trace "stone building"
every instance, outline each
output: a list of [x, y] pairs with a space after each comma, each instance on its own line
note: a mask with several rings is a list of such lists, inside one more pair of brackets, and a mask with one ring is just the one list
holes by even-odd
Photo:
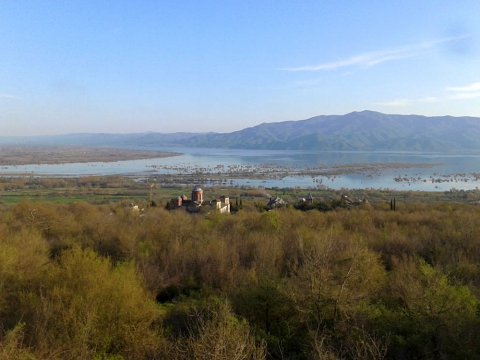
[[206, 201], [204, 197], [204, 192], [202, 188], [197, 185], [192, 190], [192, 196], [190, 200], [184, 195], [174, 198], [169, 201], [167, 205], [167, 209], [172, 210], [184, 210], [191, 213], [198, 213], [203, 212], [207, 213], [213, 211], [217, 211], [223, 214], [230, 213], [231, 210], [230, 205], [230, 201], [229, 197], [225, 196], [221, 196], [220, 199], [210, 200], [212, 201]]
[[192, 201], [198, 203], [202, 204], [204, 200], [203, 195], [203, 189], [199, 186], [198, 185], [194, 187], [192, 191], [192, 195], [191, 197]]

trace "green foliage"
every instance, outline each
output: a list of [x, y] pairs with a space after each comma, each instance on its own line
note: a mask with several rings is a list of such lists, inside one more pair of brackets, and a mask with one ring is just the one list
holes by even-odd
[[1, 328], [9, 329], [15, 326], [24, 316], [22, 315], [28, 305], [25, 302], [25, 298], [31, 292], [40, 292], [42, 289], [48, 268], [48, 247], [47, 243], [37, 232], [25, 229], [17, 233], [13, 233], [8, 232], [3, 234], [0, 239], [0, 310]]
[[332, 211], [338, 208], [344, 208], [346, 207], [344, 203], [337, 199], [333, 199], [329, 201], [300, 202], [293, 206], [299, 210], [306, 211], [313, 210], [315, 209], [323, 212]]
[[188, 325], [188, 335], [178, 338], [170, 356], [176, 359], [191, 359], [200, 360], [205, 359], [212, 360], [228, 360], [232, 359], [243, 360], [259, 360], [265, 358], [265, 349], [262, 343], [258, 343], [251, 334], [248, 323], [234, 316], [226, 303], [214, 298], [210, 298], [208, 303], [202, 302], [196, 302], [184, 308], [184, 316], [190, 315], [191, 320], [185, 319]]
[[232, 296], [233, 307], [235, 312], [248, 320], [248, 321], [255, 331], [256, 336], [267, 344], [268, 353], [275, 358], [281, 358], [282, 356], [293, 357], [302, 351], [302, 347], [305, 346], [304, 335], [306, 330], [300, 320], [299, 314], [295, 306], [294, 302], [285, 285], [271, 279], [259, 279], [256, 283], [248, 282], [242, 286]]
[[472, 205], [439, 204], [435, 205], [411, 204], [402, 200], [402, 206], [391, 212], [386, 201], [379, 206], [304, 212], [289, 208], [260, 212], [248, 205], [234, 215], [191, 215], [152, 207], [140, 216], [124, 205], [61, 204], [24, 202], [0, 211], [0, 359], [258, 359], [406, 359], [479, 358], [480, 292], [480, 208]]
[[451, 284], [447, 277], [438, 270], [422, 261], [406, 261], [398, 264], [394, 270], [389, 288], [392, 297], [397, 303], [397, 308], [393, 307], [395, 314], [392, 323], [387, 325], [391, 327], [391, 331], [397, 334], [392, 349], [400, 352], [409, 351], [412, 355], [421, 354], [426, 358], [439, 358], [445, 356], [449, 358], [474, 358], [479, 355], [471, 346], [475, 340], [476, 332], [472, 332], [474, 324], [478, 322], [478, 309], [479, 301], [472, 293], [468, 287]]
[[121, 354], [128, 358], [147, 358], [156, 351], [157, 336], [154, 331], [155, 321], [158, 317], [155, 305], [144, 291], [132, 265], [124, 264], [113, 267], [108, 259], [102, 259], [89, 250], [74, 249], [63, 253], [50, 275], [51, 288], [40, 299], [40, 308], [34, 309], [35, 321], [43, 325], [42, 333], [35, 333], [35, 337], [55, 348], [69, 347], [65, 350], [73, 358], [88, 358], [95, 352], [107, 354]]
[[0, 360], [35, 360], [38, 358], [22, 345], [23, 340], [23, 336], [24, 324], [19, 324], [14, 328], [6, 333], [2, 341], [0, 341]]

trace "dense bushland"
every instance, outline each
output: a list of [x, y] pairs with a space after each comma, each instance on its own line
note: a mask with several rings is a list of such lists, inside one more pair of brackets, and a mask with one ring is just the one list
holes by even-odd
[[0, 212], [0, 359], [384, 359], [472, 359], [480, 357], [480, 208], [469, 205], [405, 205], [395, 212], [369, 206], [352, 210], [342, 209], [326, 212], [286, 209], [260, 213], [252, 207], [230, 216], [216, 214], [197, 216], [150, 207], [142, 216], [121, 205], [22, 203]]

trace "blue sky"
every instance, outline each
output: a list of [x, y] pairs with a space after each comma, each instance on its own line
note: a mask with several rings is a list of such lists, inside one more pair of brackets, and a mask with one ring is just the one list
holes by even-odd
[[302, 119], [321, 114], [340, 114], [367, 109], [391, 113], [415, 113], [427, 115], [461, 115], [480, 116], [480, 0], [407, 0], [397, 1], [359, 0], [303, 1], [299, 0], [177, 1], [74, 1], [1, 0], [0, 5], [0, 135], [29, 135], [79, 132], [208, 131], [230, 131], [264, 122]]

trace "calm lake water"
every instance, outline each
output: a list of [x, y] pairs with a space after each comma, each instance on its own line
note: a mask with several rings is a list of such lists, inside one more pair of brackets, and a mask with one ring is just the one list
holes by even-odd
[[0, 168], [0, 175], [7, 176], [19, 175], [48, 176], [63, 176], [117, 175], [146, 176], [156, 174], [195, 172], [200, 169], [212, 171], [219, 166], [249, 168], [254, 170], [264, 166], [294, 169], [325, 168], [353, 165], [378, 164], [416, 164], [419, 166], [400, 169], [385, 168], [374, 172], [357, 172], [332, 176], [288, 176], [281, 179], [255, 179], [254, 174], [248, 178], [229, 179], [228, 184], [233, 186], [272, 187], [300, 187], [305, 188], [323, 186], [336, 189], [345, 188], [366, 188], [408, 190], [446, 191], [453, 188], [466, 190], [480, 187], [480, 154], [453, 154], [406, 152], [315, 152], [293, 151], [211, 149], [176, 148], [154, 148], [160, 150], [182, 153], [183, 155], [167, 158], [125, 161], [109, 163], [83, 163], [48, 165], [5, 166]]

